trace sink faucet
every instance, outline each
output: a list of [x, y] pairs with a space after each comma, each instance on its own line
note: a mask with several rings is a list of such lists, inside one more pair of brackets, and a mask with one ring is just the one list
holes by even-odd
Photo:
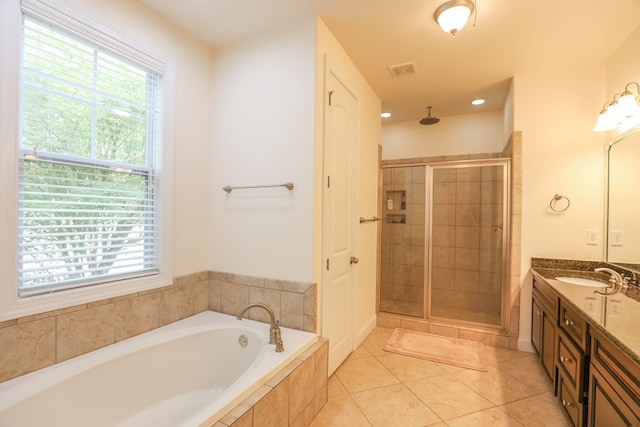
[[250, 303], [243, 307], [241, 311], [237, 316], [237, 320], [242, 320], [242, 317], [245, 312], [251, 308], [261, 308], [267, 311], [270, 317], [270, 338], [269, 343], [276, 346], [275, 352], [283, 352], [284, 348], [283, 341], [281, 337], [281, 331], [279, 326], [279, 322], [275, 320], [275, 316], [273, 311], [268, 305], [261, 303]]
[[622, 288], [628, 287], [629, 279], [628, 277], [625, 277], [616, 271], [609, 268], [604, 267], [600, 268], [595, 268], [594, 271], [599, 273], [601, 272], [608, 273], [610, 276], [609, 282], [611, 283], [613, 288], [612, 292], [608, 292], [594, 291], [596, 293], [602, 295], [612, 295], [620, 292]]
[[623, 283], [623, 279], [621, 275], [616, 271], [612, 269], [604, 267], [600, 268], [595, 268], [594, 271], [597, 272], [604, 272], [609, 273], [610, 277], [609, 281], [614, 285], [622, 285]]

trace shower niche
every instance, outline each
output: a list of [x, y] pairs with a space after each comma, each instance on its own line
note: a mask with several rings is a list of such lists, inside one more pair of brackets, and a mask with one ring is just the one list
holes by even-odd
[[508, 196], [509, 164], [507, 159], [489, 159], [491, 160], [391, 166], [384, 166], [382, 170], [382, 212], [379, 306], [380, 312], [445, 323], [477, 325], [492, 328], [503, 328], [506, 322], [508, 294], [507, 248], [504, 243], [508, 241]]
[[385, 212], [384, 218], [386, 223], [402, 224], [406, 224], [406, 213], [407, 209], [406, 200], [406, 190], [386, 190], [386, 203], [384, 212]]

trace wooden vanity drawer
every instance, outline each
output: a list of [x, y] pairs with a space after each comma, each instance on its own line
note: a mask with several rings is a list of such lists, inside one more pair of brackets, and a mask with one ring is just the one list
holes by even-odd
[[557, 318], [558, 312], [559, 298], [551, 288], [545, 283], [541, 281], [534, 279], [533, 284], [533, 294], [536, 299], [543, 307], [548, 315], [553, 315], [554, 318]]
[[560, 370], [564, 371], [567, 383], [566, 386], [573, 389], [578, 399], [581, 403], [585, 403], [582, 398], [584, 386], [585, 370], [585, 358], [584, 354], [564, 332], [560, 329], [557, 336], [558, 341], [557, 350], [556, 364]]
[[585, 419], [585, 406], [579, 401], [578, 396], [563, 372], [559, 370], [558, 375], [557, 392], [558, 398], [567, 417], [571, 422], [572, 425], [576, 427], [582, 427]]
[[632, 360], [613, 344], [602, 336], [597, 332], [593, 330], [593, 335], [591, 363], [613, 382], [618, 384], [637, 408], [640, 408], [640, 366]]
[[560, 303], [560, 309], [559, 324], [561, 329], [570, 337], [571, 337], [583, 352], [588, 352], [590, 340], [587, 322], [561, 300]]

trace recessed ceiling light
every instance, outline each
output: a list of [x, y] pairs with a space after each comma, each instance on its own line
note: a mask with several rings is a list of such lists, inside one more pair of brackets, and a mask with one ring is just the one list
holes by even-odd
[[477, 98], [473, 100], [470, 102], [474, 105], [481, 105], [485, 103], [486, 102], [485, 99], [479, 98]]
[[384, 112], [380, 114], [380, 117], [385, 118], [387, 118], [391, 116], [391, 113], [387, 112]]

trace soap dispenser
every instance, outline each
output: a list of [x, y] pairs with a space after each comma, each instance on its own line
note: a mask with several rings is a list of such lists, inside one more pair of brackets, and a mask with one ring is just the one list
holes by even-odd
[[388, 194], [387, 206], [387, 210], [393, 210], [393, 199], [390, 194], [389, 196]]

